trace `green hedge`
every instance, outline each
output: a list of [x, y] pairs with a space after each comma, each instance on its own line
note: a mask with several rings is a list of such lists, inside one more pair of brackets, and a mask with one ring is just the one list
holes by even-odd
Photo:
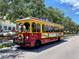
[[10, 47], [14, 44], [10, 43], [8, 44], [4, 44], [0, 45], [0, 48], [9, 47]]

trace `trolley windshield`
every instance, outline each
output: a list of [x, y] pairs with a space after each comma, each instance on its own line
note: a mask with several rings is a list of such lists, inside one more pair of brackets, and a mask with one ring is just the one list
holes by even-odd
[[21, 24], [17, 24], [17, 31], [20, 32], [30, 32], [30, 24], [27, 22], [23, 24], [19, 23]]

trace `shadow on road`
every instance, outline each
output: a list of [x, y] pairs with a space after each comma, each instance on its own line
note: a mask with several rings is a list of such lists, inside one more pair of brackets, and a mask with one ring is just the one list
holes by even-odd
[[33, 52], [39, 53], [45, 50], [59, 45], [60, 44], [65, 43], [63, 42], [67, 42], [67, 40], [62, 40], [59, 42], [55, 41], [57, 42], [53, 42], [40, 46], [42, 47], [36, 48], [26, 48], [20, 47], [17, 49], [21, 49], [19, 50], [30, 52], [28, 51]]
[[19, 58], [19, 54], [20, 55], [24, 52], [30, 52], [39, 53], [53, 47], [55, 47], [65, 42], [67, 42], [67, 40], [62, 40], [59, 42], [52, 42], [44, 45], [38, 48], [24, 48], [20, 47], [16, 50], [11, 51], [13, 50], [10, 51], [8, 50], [9, 51], [4, 51], [0, 52], [1, 57], [0, 58], [1, 59], [12, 59], [16, 58], [17, 55]]

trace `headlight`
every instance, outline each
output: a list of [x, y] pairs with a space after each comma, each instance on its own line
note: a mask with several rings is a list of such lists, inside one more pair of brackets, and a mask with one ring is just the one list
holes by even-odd
[[26, 39], [28, 39], [28, 36], [26, 36]]

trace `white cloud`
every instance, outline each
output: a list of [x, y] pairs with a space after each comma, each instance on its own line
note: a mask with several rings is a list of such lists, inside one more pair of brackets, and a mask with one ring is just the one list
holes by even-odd
[[74, 13], [78, 15], [79, 15], [79, 12]]
[[[71, 6], [73, 11], [78, 10], [79, 10], [79, 0], [59, 0], [59, 2], [63, 4], [63, 3]], [[79, 15], [79, 11], [78, 11], [74, 13], [77, 15]]]
[[73, 8], [72, 8], [73, 11], [77, 9]]
[[62, 3], [64, 3], [70, 5], [75, 9], [79, 9], [79, 0], [58, 0]]

